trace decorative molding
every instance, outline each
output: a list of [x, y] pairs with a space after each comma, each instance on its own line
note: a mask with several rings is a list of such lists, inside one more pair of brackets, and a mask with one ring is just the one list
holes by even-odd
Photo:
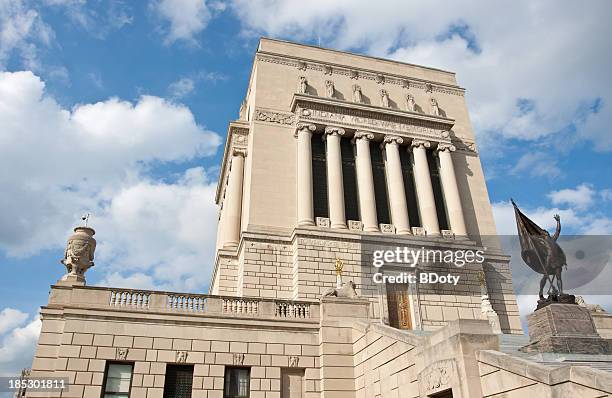
[[316, 71], [321, 71], [325, 72], [325, 67], [331, 68], [334, 74], [347, 76], [353, 79], [357, 79], [361, 78], [367, 80], [382, 81], [378, 84], [392, 84], [399, 85], [404, 88], [411, 88], [427, 90], [426, 92], [434, 92], [452, 95], [465, 96], [465, 90], [459, 87], [448, 86], [431, 82], [419, 80], [413, 80], [404, 76], [384, 74], [370, 70], [357, 70], [345, 67], [335, 65], [333, 66], [314, 61], [308, 61], [268, 54], [264, 54], [258, 53], [256, 59], [260, 62], [272, 63], [285, 66], [296, 67], [299, 71], [304, 71], [308, 69]]
[[175, 362], [178, 363], [186, 363], [188, 354], [187, 351], [176, 351], [175, 358]]
[[477, 154], [478, 150], [477, 146], [475, 142], [465, 141], [459, 140], [461, 139], [457, 139], [452, 141], [457, 151], [464, 152], [472, 153], [473, 154]]
[[363, 224], [361, 221], [353, 220], [348, 220], [348, 226], [349, 230], [354, 231], [362, 231], [363, 229]]
[[290, 356], [289, 359], [289, 367], [298, 367], [299, 365], [299, 356]]
[[327, 125], [339, 125], [343, 127], [359, 130], [366, 130], [384, 134], [389, 133], [417, 138], [430, 139], [436, 141], [451, 141], [448, 137], [443, 137], [442, 133], [449, 130], [454, 124], [454, 120], [450, 119], [438, 118], [428, 115], [362, 104], [348, 103], [316, 97], [295, 95], [292, 108], [296, 111], [297, 120], [303, 122], [317, 123]]
[[330, 219], [325, 217], [316, 217], [316, 226], [326, 228], [330, 228]]
[[392, 224], [385, 224], [381, 223], [379, 226], [380, 230], [383, 234], [395, 234], [395, 226]]
[[413, 236], [426, 236], [426, 232], [425, 228], [421, 227], [413, 227], [411, 228]]
[[455, 234], [450, 230], [441, 230], [441, 234], [444, 239], [455, 239]]
[[129, 350], [129, 348], [116, 348], [115, 359], [118, 360], [126, 360]]
[[241, 353], [234, 353], [233, 356], [233, 365], [240, 365], [240, 366], [244, 364], [245, 356], [245, 354]]
[[330, 75], [330, 77], [333, 73], [333, 69], [332, 66], [328, 65], [323, 65], [323, 69], [324, 75]]
[[254, 120], [259, 121], [281, 124], [282, 125], [293, 125], [295, 121], [295, 115], [291, 113], [285, 113], [270, 111], [259, 109], [255, 109], [254, 116]]

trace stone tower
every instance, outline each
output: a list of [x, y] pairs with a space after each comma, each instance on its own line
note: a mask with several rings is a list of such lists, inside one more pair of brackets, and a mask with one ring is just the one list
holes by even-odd
[[[370, 298], [379, 317], [412, 328], [436, 327], [456, 318], [480, 318], [482, 294], [477, 272], [484, 271], [490, 302], [500, 318], [501, 327], [505, 332], [520, 331], [519, 316], [512, 287], [508, 259], [499, 249], [489, 198], [462, 88], [458, 86], [453, 72], [263, 38], [256, 52], [248, 89], [238, 119], [229, 125], [216, 199], [220, 209], [215, 266], [210, 289], [211, 294], [291, 299], [316, 299], [336, 282], [334, 258], [344, 261], [344, 278], [355, 281], [359, 295]], [[387, 286], [373, 282], [372, 251], [399, 247], [419, 248], [482, 249], [487, 254], [485, 263], [461, 268], [462, 284], [442, 292], [414, 286]], [[385, 274], [430, 270], [449, 272], [448, 265], [423, 263], [416, 267], [385, 267]]]

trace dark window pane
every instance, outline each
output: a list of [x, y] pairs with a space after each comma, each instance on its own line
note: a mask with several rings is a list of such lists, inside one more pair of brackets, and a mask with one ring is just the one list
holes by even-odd
[[238, 368], [228, 367], [225, 369], [224, 388], [224, 398], [244, 398], [249, 397], [250, 381], [250, 368]]
[[192, 394], [193, 370], [193, 365], [167, 365], [164, 388], [164, 398], [191, 398]]
[[442, 190], [437, 157], [434, 156], [433, 151], [429, 150], [427, 152], [427, 157], [430, 173], [437, 215], [439, 223], [439, 229], [449, 230], [448, 221], [444, 199]]
[[104, 386], [105, 397], [126, 397], [129, 395], [131, 383], [133, 367], [133, 364], [129, 363], [109, 363], [107, 368]]
[[314, 213], [314, 217], [329, 217], [328, 204], [327, 177], [326, 172], [326, 161], [325, 144], [321, 138], [321, 134], [313, 134], [311, 142], [312, 150], [313, 191]]
[[379, 223], [390, 224], [390, 219], [388, 203], [388, 198], [386, 185], [385, 168], [382, 150], [380, 147], [380, 143], [371, 141], [370, 144], [370, 149], [373, 175], [377, 217]]
[[359, 220], [359, 214], [355, 162], [355, 157], [352, 143], [350, 138], [343, 138], [341, 140], [341, 152], [342, 162], [343, 184], [345, 209], [346, 220]]
[[414, 226], [419, 227], [421, 224], [419, 213], [413, 170], [413, 164], [412, 153], [402, 147], [400, 150], [400, 156], [403, 179], [408, 210], [409, 220], [410, 226]]

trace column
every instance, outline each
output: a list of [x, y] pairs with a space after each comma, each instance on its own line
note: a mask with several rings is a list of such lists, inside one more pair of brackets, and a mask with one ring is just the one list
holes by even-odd
[[414, 139], [411, 144], [414, 160], [414, 175], [417, 194], [419, 211], [423, 225], [428, 235], [440, 235], [439, 225], [437, 216], [433, 191], [426, 153], [426, 148], [429, 148], [431, 144], [427, 141]]
[[223, 229], [224, 235], [223, 248], [236, 248], [239, 242], [242, 204], [243, 177], [244, 169], [244, 159], [246, 155], [246, 150], [234, 148], [232, 154], [231, 165], [230, 172], [226, 189], [223, 212], [225, 212]]
[[311, 142], [312, 132], [316, 130], [315, 124], [299, 123], [297, 129], [295, 136], [297, 139], [297, 208], [298, 226], [310, 226], [315, 225], [314, 220], [313, 189], [312, 160], [312, 153]]
[[378, 222], [377, 217], [373, 176], [370, 149], [370, 142], [375, 136], [371, 133], [361, 131], [357, 131], [354, 136], [354, 140], [356, 145], [356, 170], [358, 189], [359, 203], [361, 219], [365, 232], [371, 232], [378, 231]]
[[440, 175], [443, 192], [451, 230], [456, 236], [466, 236], [467, 234], [459, 192], [457, 184], [451, 152], [456, 150], [455, 146], [447, 143], [439, 143], [437, 149], [440, 161]]
[[385, 136], [384, 141], [386, 157], [386, 163], [385, 167], [387, 179], [387, 188], [389, 195], [389, 199], [392, 223], [394, 224], [397, 234], [411, 234], [410, 228], [405, 191], [399, 151], [399, 146], [403, 141], [402, 137], [392, 136]]
[[328, 191], [329, 209], [331, 228], [346, 229], [346, 223], [343, 184], [341, 150], [340, 141], [345, 132], [343, 128], [329, 126], [325, 128], [326, 146], [326, 155]]

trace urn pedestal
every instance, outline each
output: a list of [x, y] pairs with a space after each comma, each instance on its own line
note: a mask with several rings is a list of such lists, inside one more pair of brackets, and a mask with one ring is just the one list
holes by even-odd
[[552, 304], [537, 310], [527, 317], [530, 340], [530, 344], [519, 349], [524, 352], [555, 353], [584, 354], [610, 354], [612, 350], [612, 340], [603, 339], [597, 332], [593, 319], [589, 310], [575, 304]]

